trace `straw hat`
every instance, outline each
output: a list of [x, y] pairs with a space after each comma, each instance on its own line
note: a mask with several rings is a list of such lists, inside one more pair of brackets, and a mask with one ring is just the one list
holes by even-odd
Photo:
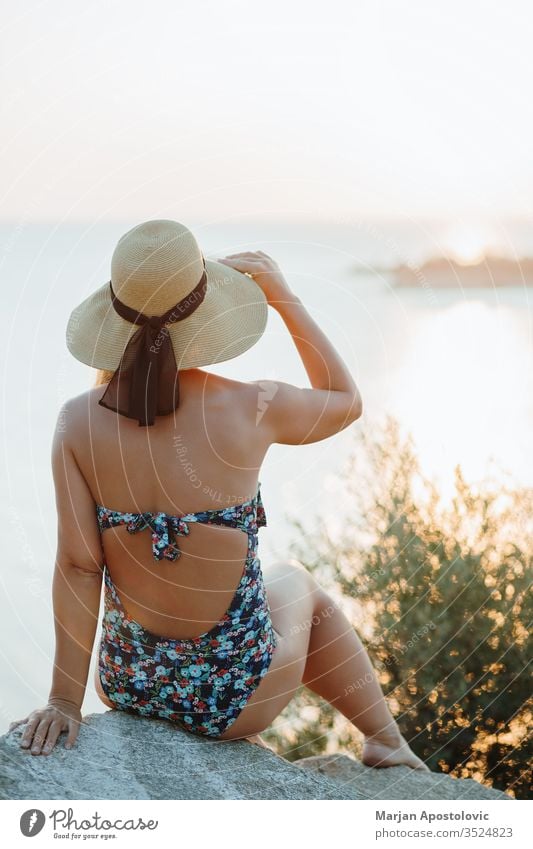
[[[162, 315], [190, 293], [198, 283], [204, 271], [204, 258], [195, 238], [187, 227], [175, 221], [162, 219], [144, 222], [131, 229], [119, 239], [111, 260], [111, 282], [114, 294], [126, 305], [146, 315]], [[266, 327], [268, 308], [264, 293], [251, 277], [220, 263], [206, 259], [207, 287], [204, 299], [194, 311], [184, 319], [167, 326], [178, 369], [192, 368], [228, 360], [246, 351], [258, 341]], [[92, 367], [108, 370], [117, 369], [127, 344], [138, 327], [121, 317], [113, 307], [109, 280], [73, 310], [68, 323], [66, 335], [68, 348], [75, 358]]]

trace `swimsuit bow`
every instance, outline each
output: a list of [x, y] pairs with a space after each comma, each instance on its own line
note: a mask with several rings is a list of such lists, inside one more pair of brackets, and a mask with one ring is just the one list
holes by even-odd
[[174, 562], [181, 554], [176, 542], [176, 536], [185, 536], [189, 534], [189, 528], [186, 522], [176, 516], [169, 516], [164, 513], [141, 513], [134, 516], [126, 525], [126, 529], [132, 535], [149, 527], [152, 539], [152, 550], [155, 559], [160, 560], [165, 558]]

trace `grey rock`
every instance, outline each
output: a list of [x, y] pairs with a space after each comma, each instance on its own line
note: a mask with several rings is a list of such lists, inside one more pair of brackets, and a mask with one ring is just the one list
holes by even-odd
[[510, 798], [501, 793], [484, 787], [473, 781], [459, 781], [440, 774], [417, 773], [402, 766], [383, 770], [367, 768], [346, 755], [308, 758], [292, 764], [268, 749], [247, 741], [216, 741], [191, 734], [168, 721], [138, 717], [122, 711], [85, 715], [74, 749], [64, 750], [64, 734], [49, 756], [36, 756], [21, 748], [19, 742], [25, 726], [19, 726], [0, 738], [0, 799], [174, 799], [341, 799], [461, 799]]
[[5, 799], [259, 799], [344, 799], [351, 798], [326, 776], [305, 772], [267, 749], [246, 741], [217, 741], [196, 736], [165, 720], [148, 719], [112, 709], [106, 713], [85, 715], [74, 749], [69, 751], [64, 748], [64, 734], [49, 756], [33, 755], [18, 745], [24, 726], [20, 726], [0, 738], [0, 798]]
[[382, 769], [367, 767], [360, 762], [345, 755], [331, 755], [305, 758], [297, 762], [298, 767], [307, 769], [312, 774], [326, 777], [333, 781], [353, 799], [413, 800], [424, 799], [432, 799], [455, 800], [460, 799], [481, 800], [485, 799], [504, 800], [511, 800], [510, 796], [498, 790], [492, 789], [470, 779], [455, 779], [445, 774], [413, 770], [405, 766], [399, 766]]

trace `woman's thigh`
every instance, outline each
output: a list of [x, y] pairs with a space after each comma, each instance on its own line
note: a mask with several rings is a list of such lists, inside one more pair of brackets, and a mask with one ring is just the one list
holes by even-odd
[[234, 739], [259, 733], [270, 725], [292, 698], [301, 684], [308, 653], [310, 630], [320, 588], [304, 567], [295, 560], [277, 562], [263, 570], [267, 595], [277, 642], [268, 671], [235, 722], [219, 739]]

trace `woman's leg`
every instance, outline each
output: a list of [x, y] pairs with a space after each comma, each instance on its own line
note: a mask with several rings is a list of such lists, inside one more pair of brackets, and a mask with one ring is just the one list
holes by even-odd
[[341, 610], [304, 567], [293, 560], [270, 567], [264, 574], [273, 625], [278, 635], [278, 642], [268, 673], [235, 722], [221, 739], [233, 739], [258, 733], [266, 728], [288, 703], [302, 683], [332, 704], [365, 735], [362, 761], [373, 766], [389, 766], [402, 763], [415, 768], [425, 768], [402, 737], [386, 703], [369, 658], [352, 626]]
[[319, 585], [315, 584], [315, 605], [307, 659], [302, 679], [302, 683], [334, 706], [362, 732], [365, 737], [362, 759], [365, 764], [372, 766], [388, 766], [403, 764], [419, 769], [428, 769], [421, 760], [411, 751], [389, 709], [369, 656], [350, 622], [334, 601]]

